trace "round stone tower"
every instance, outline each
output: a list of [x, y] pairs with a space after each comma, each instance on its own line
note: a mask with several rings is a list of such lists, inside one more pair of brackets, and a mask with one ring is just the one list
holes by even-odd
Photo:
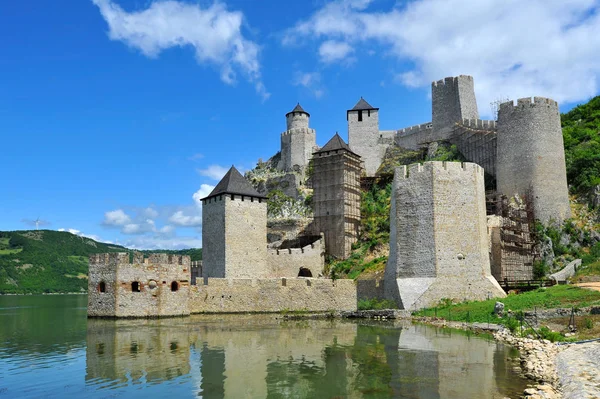
[[564, 147], [558, 104], [549, 98], [535, 97], [533, 101], [529, 98], [518, 99], [516, 107], [512, 101], [500, 105], [498, 116], [497, 157], [497, 187], [499, 193], [511, 197], [517, 194], [527, 197], [533, 207], [534, 217], [544, 223], [554, 221], [559, 223], [570, 217], [570, 211], [566, 173]]
[[291, 111], [286, 114], [287, 130], [298, 129], [308, 129], [309, 123], [310, 114], [305, 111], [298, 102], [296, 107]]
[[316, 146], [316, 134], [315, 130], [309, 128], [309, 122], [310, 114], [303, 109], [298, 103], [295, 108], [286, 114], [287, 130], [281, 134], [281, 159], [277, 168], [286, 172], [295, 171], [303, 174], [305, 172]]

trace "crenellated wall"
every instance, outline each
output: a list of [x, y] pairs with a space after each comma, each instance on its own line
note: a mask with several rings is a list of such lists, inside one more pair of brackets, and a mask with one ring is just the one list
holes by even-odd
[[308, 165], [316, 146], [316, 133], [314, 129], [308, 128], [308, 121], [305, 127], [293, 127], [281, 134], [281, 159], [279, 169], [286, 171], [292, 171], [303, 172]]
[[483, 120], [479, 119], [463, 119], [463, 121], [456, 124], [453, 132], [449, 139], [452, 144], [455, 144], [460, 152], [469, 162], [473, 162], [483, 167], [486, 173], [492, 176], [496, 176], [496, 166], [497, 126], [496, 121]]
[[288, 278], [298, 277], [301, 269], [306, 269], [310, 271], [311, 277], [317, 277], [322, 274], [325, 260], [325, 247], [324, 240], [320, 239], [313, 243], [300, 248], [276, 249], [268, 249], [267, 254], [267, 263], [270, 273], [269, 277], [290, 277]]
[[221, 313], [297, 311], [308, 310], [312, 311], [349, 310], [356, 310], [357, 303], [356, 294], [356, 287], [353, 280], [336, 280], [303, 278], [285, 279], [218, 279], [208, 278], [205, 285], [192, 286], [190, 294], [190, 307], [191, 313]]
[[474, 90], [474, 81], [472, 76], [461, 75], [457, 77], [449, 77], [432, 83], [432, 119], [433, 131], [440, 137], [436, 140], [444, 140], [448, 138], [444, 135], [449, 135], [453, 129], [454, 124], [465, 119], [478, 119], [479, 115]]

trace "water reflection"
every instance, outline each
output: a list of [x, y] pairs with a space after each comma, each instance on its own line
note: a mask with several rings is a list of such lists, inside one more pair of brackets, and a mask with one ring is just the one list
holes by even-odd
[[514, 375], [506, 361], [507, 349], [492, 342], [423, 326], [316, 321], [283, 322], [271, 316], [203, 316], [184, 319], [150, 320], [89, 320], [87, 333], [86, 380], [88, 384], [113, 389], [141, 384], [148, 386], [169, 380], [188, 385], [190, 394], [211, 398], [287, 398], [342, 397], [365, 398], [493, 398], [518, 393], [525, 384]]

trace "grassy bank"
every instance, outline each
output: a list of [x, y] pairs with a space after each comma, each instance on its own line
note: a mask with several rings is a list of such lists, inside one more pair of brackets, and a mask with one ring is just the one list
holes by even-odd
[[[424, 309], [413, 314], [417, 316], [437, 317], [452, 321], [477, 322], [502, 324], [514, 331], [520, 324], [519, 319], [521, 312], [537, 309], [568, 308], [579, 308], [600, 305], [600, 292], [583, 289], [568, 285], [560, 285], [543, 289], [543, 288], [517, 295], [511, 295], [502, 299], [492, 299], [484, 301], [473, 301], [453, 304], [448, 301], [442, 301], [437, 307]], [[551, 334], [556, 324], [548, 323], [543, 323], [541, 334], [552, 340], [563, 340], [564, 336], [557, 333]], [[585, 336], [574, 336], [581, 339], [590, 338], [589, 333], [595, 331], [597, 321], [593, 318], [586, 317], [585, 319], [590, 319], [592, 324], [584, 319], [579, 322], [587, 328], [581, 331]], [[496, 302], [502, 302], [505, 306], [505, 317], [499, 318], [492, 313]]]

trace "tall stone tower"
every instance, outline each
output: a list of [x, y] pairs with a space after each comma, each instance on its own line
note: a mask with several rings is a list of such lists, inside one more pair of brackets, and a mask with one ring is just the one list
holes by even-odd
[[512, 101], [500, 105], [498, 116], [497, 155], [497, 188], [499, 193], [511, 197], [517, 194], [527, 197], [533, 206], [534, 217], [544, 223], [552, 221], [561, 222], [570, 217], [570, 211], [563, 139], [558, 104], [550, 99], [535, 96], [533, 103], [531, 98], [518, 99], [516, 107]]
[[325, 237], [326, 252], [330, 255], [343, 259], [349, 256], [352, 244], [357, 240], [360, 221], [360, 178], [362, 169], [360, 156], [353, 152], [340, 136], [336, 133], [330, 141], [313, 155], [313, 197], [314, 219], [316, 233], [324, 233]]
[[284, 171], [298, 171], [303, 173], [308, 165], [316, 145], [316, 135], [315, 130], [309, 128], [309, 124], [310, 114], [303, 109], [298, 103], [295, 108], [286, 114], [286, 118], [287, 130], [281, 134], [281, 159], [278, 168]]
[[233, 166], [209, 195], [202, 199], [203, 208], [202, 223], [203, 259], [203, 277], [231, 278], [260, 278], [268, 276], [267, 267], [267, 243], [266, 239], [267, 209], [266, 197], [260, 195], [242, 175]]
[[411, 310], [434, 306], [443, 298], [458, 300], [479, 300], [506, 295], [491, 274], [488, 250], [485, 197], [483, 168], [473, 163], [443, 162], [427, 162], [422, 165], [416, 164], [395, 169], [390, 216], [390, 254], [385, 273], [385, 297], [396, 301], [400, 308]]
[[380, 165], [385, 151], [379, 144], [379, 126], [378, 113], [379, 109], [373, 107], [361, 97], [361, 98], [353, 108], [347, 111], [348, 133], [348, 143], [351, 149], [363, 159], [364, 163], [365, 169], [367, 176], [373, 176]]
[[432, 83], [432, 123], [435, 134], [440, 140], [446, 138], [444, 134], [450, 135], [456, 122], [462, 122], [463, 118], [474, 119], [479, 119], [479, 115], [475, 96], [473, 76], [461, 75], [457, 77], [449, 77]]

